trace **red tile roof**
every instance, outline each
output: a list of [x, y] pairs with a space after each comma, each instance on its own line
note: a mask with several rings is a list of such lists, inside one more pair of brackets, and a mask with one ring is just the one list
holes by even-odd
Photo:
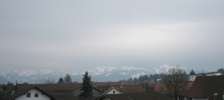
[[192, 85], [187, 87], [189, 88], [186, 88], [184, 92], [183, 91], [181, 95], [182, 95], [190, 97], [208, 97], [214, 94], [215, 93], [223, 93], [224, 91], [224, 76], [200, 76], [196, 78], [196, 80], [192, 83], [190, 84]]
[[149, 92], [151, 93], [133, 93], [123, 94], [111, 95], [107, 95], [101, 100], [106, 100], [106, 98], [110, 98], [112, 100], [171, 100], [171, 98], [165, 95], [153, 92]]

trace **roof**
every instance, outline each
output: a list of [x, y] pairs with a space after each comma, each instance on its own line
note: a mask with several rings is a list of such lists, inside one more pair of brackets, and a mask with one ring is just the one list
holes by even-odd
[[117, 89], [113, 87], [111, 87], [107, 90], [103, 92], [106, 93], [107, 93], [113, 90], [115, 90], [120, 92], [122, 92]]
[[123, 93], [141, 93], [145, 92], [145, 89], [140, 85], [102, 85], [95, 87], [98, 88], [100, 90], [105, 92], [111, 89], [112, 88], [113, 88]]
[[171, 100], [171, 98], [165, 95], [153, 92], [149, 92], [151, 93], [133, 93], [123, 94], [111, 95], [107, 95], [103, 98], [110, 98], [112, 100]]
[[199, 73], [194, 76], [219, 76], [224, 75], [220, 72], [209, 72], [207, 73]]
[[193, 83], [189, 83], [192, 85], [188, 85], [184, 92], [181, 94], [185, 96], [198, 98], [209, 97], [209, 96], [214, 94], [215, 93], [219, 93], [224, 92], [224, 77], [223, 75], [221, 76], [201, 76], [197, 77], [195, 81]]
[[[80, 90], [80, 84], [53, 84], [35, 85], [29, 85], [25, 84], [27, 85], [17, 85], [16, 97], [17, 96], [21, 95], [33, 88], [37, 89], [43, 93], [53, 98], [55, 99], [53, 100], [78, 100], [83, 99], [73, 93]], [[124, 93], [123, 94], [113, 95], [106, 95], [106, 96], [111, 98], [114, 100], [150, 100], [148, 99], [157, 100], [169, 100], [162, 96], [157, 93], [152, 92], [148, 93], [145, 93], [144, 88], [140, 85], [126, 85], [122, 86], [118, 85], [114, 85], [113, 87], [114, 87], [120, 91]], [[100, 92], [109, 89], [111, 86], [107, 86], [103, 85], [104, 86], [99, 86], [93, 89]], [[91, 99], [99, 98], [103, 95], [100, 95], [96, 97], [92, 97]], [[164, 98], [166, 99], [163, 99]]]
[[43, 94], [49, 97], [50, 99], [51, 100], [55, 100], [55, 98], [51, 95], [41, 89], [37, 87], [33, 87], [29, 89], [28, 89], [25, 91], [18, 93], [15, 94], [15, 98], [16, 98], [26, 93], [30, 90], [34, 89], [39, 91]]
[[52, 98], [55, 98], [51, 100], [76, 100], [76, 98], [73, 94], [73, 91], [80, 88], [80, 86], [76, 84], [45, 84], [33, 85], [29, 85], [25, 84], [27, 85], [17, 85], [16, 94], [15, 92], [15, 97], [17, 97], [23, 94], [32, 89], [36, 89], [47, 95]]
[[33, 87], [37, 87], [45, 91], [50, 92], [70, 92], [80, 88], [80, 85], [78, 84], [27, 84], [29, 85], [25, 84], [21, 84], [17, 85], [17, 91], [20, 92], [26, 91], [26, 90], [31, 88]]
[[[22, 95], [28, 91], [32, 89], [36, 89], [42, 92], [50, 97], [55, 98], [51, 100], [79, 100], [80, 98], [76, 95], [73, 93], [76, 91], [80, 91], [80, 84], [38, 84], [40, 85], [36, 84], [37, 85], [19, 84], [21, 85], [17, 85], [16, 94], [15, 92], [15, 97], [17, 97], [21, 95]], [[101, 91], [96, 88], [93, 89], [97, 91]], [[93, 98], [95, 98], [94, 96]]]

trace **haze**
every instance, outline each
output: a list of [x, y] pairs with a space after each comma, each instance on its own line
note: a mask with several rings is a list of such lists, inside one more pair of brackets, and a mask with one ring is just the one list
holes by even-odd
[[214, 70], [223, 67], [224, 57], [224, 10], [224, 0], [145, 0], [0, 0], [0, 71], [17, 71], [30, 70], [34, 71], [41, 70], [48, 70], [56, 72], [68, 72], [77, 73], [103, 66], [118, 68], [121, 66], [130, 66], [138, 68], [145, 68], [153, 71], [161, 65], [180, 65], [188, 70], [193, 69], [200, 71]]

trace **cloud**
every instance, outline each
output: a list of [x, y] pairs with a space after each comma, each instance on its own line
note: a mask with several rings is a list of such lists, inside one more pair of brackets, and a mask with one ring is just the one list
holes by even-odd
[[[87, 0], [66, 0], [68, 1], [40, 0], [36, 1], [32, 0], [7, 1], [3, 0], [0, 3], [0, 51], [0, 70], [21, 69], [30, 68], [34, 70], [39, 69], [51, 69], [55, 71], [63, 71], [65, 72], [73, 70], [79, 72], [85, 69], [90, 69], [97, 66], [108, 65], [117, 65], [116, 68], [120, 65], [129, 65], [123, 70], [138, 70], [130, 66], [140, 66], [144, 68], [158, 66], [165, 63], [180, 64], [188, 67], [193, 68], [197, 65], [201, 65], [196, 69], [214, 69], [218, 67], [209, 67], [223, 65], [223, 34], [224, 30], [223, 25], [224, 18], [223, 7], [224, 2], [220, 0], [219, 1], [201, 0], [193, 0], [181, 1], [177, 0], [169, 1], [157, 0], [159, 1], [145, 0], [99, 0], [95, 1]], [[115, 69], [106, 68], [100, 69], [95, 70], [96, 73], [105, 73]]]

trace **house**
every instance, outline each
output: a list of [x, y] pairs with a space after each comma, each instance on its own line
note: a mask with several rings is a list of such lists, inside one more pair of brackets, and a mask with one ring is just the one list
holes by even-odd
[[220, 72], [209, 72], [207, 73], [199, 73], [194, 75], [190, 75], [189, 77], [189, 81], [193, 81], [197, 78], [195, 77], [204, 76], [220, 76], [224, 75]]
[[[9, 100], [88, 100], [86, 99], [80, 98], [79, 95], [81, 92], [80, 87], [82, 86], [79, 84], [37, 84], [33, 85], [27, 84], [25, 85], [17, 85], [16, 88], [15, 95], [13, 99], [6, 99]], [[87, 99], [90, 100], [170, 100], [170, 99], [164, 96], [157, 93], [155, 93], [151, 91], [146, 93], [142, 87], [137, 85], [125, 85], [121, 87], [118, 85], [115, 85], [111, 86], [102, 86], [94, 87], [93, 92], [93, 97]]]
[[106, 90], [104, 94], [122, 94], [122, 92], [117, 89], [113, 87], [109, 88], [107, 91]]
[[171, 100], [171, 98], [165, 95], [157, 93], [151, 91], [150, 93], [126, 93], [114, 95], [107, 95], [103, 96], [100, 98], [97, 99], [100, 100]]
[[220, 76], [200, 76], [196, 77], [195, 81], [191, 82], [185, 87], [184, 91], [182, 91], [179, 95], [179, 100], [224, 100], [224, 76], [222, 75], [218, 75]]
[[27, 91], [24, 92], [20, 94], [18, 94], [15, 96], [15, 100], [55, 100], [53, 97], [39, 88], [38, 87], [35, 87], [31, 88]]
[[[81, 93], [80, 86], [81, 88], [80, 84], [39, 84], [41, 85], [35, 84], [37, 85], [18, 85], [16, 91], [15, 96], [13, 100], [76, 100], [80, 100], [79, 95]], [[90, 99], [95, 99], [97, 97], [101, 96], [102, 93], [104, 93], [96, 88], [94, 88], [93, 91], [93, 97]], [[10, 100], [12, 100], [11, 98]], [[50, 99], [49, 98], [50, 96]]]
[[[37, 88], [39, 90], [42, 92], [44, 92], [44, 94], [50, 97], [54, 100], [78, 100], [78, 97], [76, 96], [74, 96], [73, 92], [74, 90], [78, 90], [80, 87], [80, 85], [78, 84], [34, 84], [36, 85], [28, 84], [18, 84], [17, 87], [15, 94], [15, 95], [14, 99], [9, 99], [12, 100], [18, 100], [19, 97], [22, 96], [28, 92], [26, 91], [30, 91]], [[34, 98], [36, 99], [31, 99], [34, 100], [43, 100], [40, 98]], [[26, 99], [19, 99], [22, 100], [28, 100]]]
[[161, 92], [162, 88], [161, 90], [161, 85], [159, 84], [155, 84], [153, 90], [153, 91], [157, 92]]
[[96, 88], [102, 91], [104, 91], [104, 94], [115, 94], [130, 93], [144, 93], [145, 92], [145, 88], [141, 85], [121, 85], [123, 86], [119, 85], [97, 85]]

